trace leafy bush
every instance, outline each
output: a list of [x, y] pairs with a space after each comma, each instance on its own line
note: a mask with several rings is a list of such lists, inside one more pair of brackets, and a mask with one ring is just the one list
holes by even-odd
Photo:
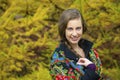
[[[14, 80], [18, 79], [21, 80], [31, 80], [35, 78], [39, 80], [50, 80], [49, 72], [48, 69], [49, 65], [50, 57], [51, 56], [53, 51], [57, 45], [59, 41], [59, 38], [57, 30], [57, 25], [58, 19], [62, 11], [69, 8], [76, 8], [81, 11], [83, 15], [88, 26], [87, 25], [88, 31], [84, 35], [83, 37], [88, 39], [94, 42], [95, 43], [94, 47], [98, 48], [98, 52], [100, 53], [100, 57], [102, 61], [104, 69], [103, 70], [103, 74], [105, 70], [105, 75], [112, 76], [110, 77], [114, 79], [114, 75], [113, 77], [110, 72], [109, 74], [106, 69], [108, 69], [112, 72], [116, 74], [115, 80], [116, 79], [120, 77], [114, 72], [120, 69], [118, 67], [116, 70], [116, 66], [120, 66], [120, 58], [119, 54], [120, 50], [120, 36], [119, 38], [120, 30], [120, 21], [119, 23], [120, 17], [119, 15], [120, 11], [120, 3], [116, 0], [110, 0], [112, 1], [104, 0], [94, 0], [90, 1], [86, 0], [59, 0], [61, 1], [53, 0], [0, 0], [0, 74], [1, 72], [0, 79], [3, 80], [9, 80], [7, 79]], [[67, 5], [65, 1], [69, 2], [68, 3]], [[44, 72], [46, 74], [41, 74]]]

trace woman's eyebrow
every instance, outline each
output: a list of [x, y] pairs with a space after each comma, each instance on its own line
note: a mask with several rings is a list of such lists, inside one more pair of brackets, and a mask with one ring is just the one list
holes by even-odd
[[79, 26], [77, 27], [81, 27], [83, 26]]
[[66, 27], [69, 28], [73, 28], [71, 27]]

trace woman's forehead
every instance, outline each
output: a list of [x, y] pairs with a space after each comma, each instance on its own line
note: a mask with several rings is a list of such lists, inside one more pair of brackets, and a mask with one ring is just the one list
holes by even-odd
[[80, 17], [79, 19], [75, 19], [68, 21], [67, 27], [72, 26], [81, 26], [82, 25]]

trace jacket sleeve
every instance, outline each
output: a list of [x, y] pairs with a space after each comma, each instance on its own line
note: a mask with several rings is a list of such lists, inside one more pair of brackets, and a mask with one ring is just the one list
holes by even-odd
[[99, 80], [100, 76], [93, 70], [88, 68], [85, 70], [85, 74], [79, 79], [82, 80]]
[[89, 69], [91, 68], [87, 68], [86, 67], [84, 76], [81, 77], [80, 80], [100, 80], [101, 78], [101, 67], [102, 65], [100, 59], [98, 55], [98, 52], [94, 49], [92, 49], [89, 54], [90, 54], [90, 58], [93, 63], [95, 64], [96, 68], [95, 70]]

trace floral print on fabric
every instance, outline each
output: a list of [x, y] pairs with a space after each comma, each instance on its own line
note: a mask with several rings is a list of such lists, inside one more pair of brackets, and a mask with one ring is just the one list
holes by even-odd
[[[76, 62], [65, 57], [64, 51], [60, 51], [62, 50], [59, 51], [55, 51], [52, 57], [50, 68], [50, 73], [54, 80], [79, 80], [81, 76], [83, 76], [85, 72], [84, 69], [84, 67], [80, 65], [76, 64]], [[100, 69], [99, 66], [100, 68], [100, 63], [99, 58], [95, 55], [93, 50], [91, 50], [90, 55], [92, 61], [93, 59], [93, 62], [97, 65], [96, 68], [97, 66], [96, 72], [99, 73], [100, 73]]]
[[97, 49], [93, 49], [89, 52], [90, 54], [90, 58], [92, 61], [96, 66], [96, 71], [100, 76], [101, 74], [100, 75], [101, 71], [102, 64], [97, 51], [95, 50]]

